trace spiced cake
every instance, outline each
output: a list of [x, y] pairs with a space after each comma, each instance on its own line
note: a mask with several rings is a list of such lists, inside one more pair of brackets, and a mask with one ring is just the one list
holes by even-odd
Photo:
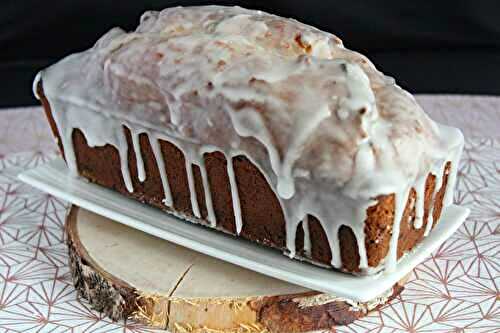
[[383, 74], [364, 56], [345, 47], [339, 37], [293, 20], [239, 7], [202, 6], [169, 8], [159, 12], [145, 12], [136, 31], [128, 33], [118, 28], [110, 30], [89, 50], [69, 56], [39, 73], [34, 83], [35, 94], [41, 101], [62, 153], [72, 173], [190, 221], [280, 250], [291, 257], [357, 274], [372, 274], [383, 269], [394, 270], [399, 258], [419, 244], [438, 221], [443, 208], [451, 204], [463, 141], [461, 131], [433, 122], [410, 94], [396, 85], [394, 79]]

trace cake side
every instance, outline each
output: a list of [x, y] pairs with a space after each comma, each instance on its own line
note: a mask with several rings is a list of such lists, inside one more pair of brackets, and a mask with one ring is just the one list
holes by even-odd
[[[140, 154], [144, 163], [145, 181], [139, 181], [138, 165], [130, 129], [123, 127], [128, 147], [128, 166], [135, 192], [128, 192], [122, 176], [119, 152], [111, 145], [100, 147], [89, 147], [81, 130], [75, 129], [72, 135], [80, 175], [95, 183], [114, 190], [122, 194], [167, 212], [179, 214], [191, 221], [195, 221], [207, 227], [215, 227], [219, 230], [236, 236], [236, 226], [229, 178], [227, 174], [227, 161], [224, 155], [218, 152], [206, 153], [204, 157], [210, 187], [212, 191], [212, 202], [217, 224], [213, 226], [208, 217], [205, 199], [205, 190], [198, 166], [193, 166], [196, 195], [202, 218], [194, 217], [183, 152], [170, 142], [160, 140], [161, 151], [166, 164], [166, 173], [170, 180], [174, 211], [163, 202], [164, 192], [156, 158], [152, 150], [149, 137], [145, 134], [139, 135]], [[284, 216], [278, 200], [265, 178], [251, 162], [243, 156], [233, 157], [233, 164], [238, 185], [241, 208], [244, 221], [240, 237], [286, 252], [286, 232]], [[443, 181], [439, 189], [436, 189], [436, 176], [430, 175], [426, 178], [423, 221], [421, 228], [415, 228], [416, 209], [415, 204], [417, 193], [413, 188], [405, 207], [405, 212], [402, 218], [401, 228], [398, 243], [398, 258], [414, 248], [439, 219], [443, 205], [443, 199], [451, 164], [448, 164], [443, 175]], [[376, 204], [368, 208], [365, 225], [367, 257], [369, 266], [374, 272], [388, 254], [394, 219], [394, 194], [379, 197]], [[299, 224], [295, 239], [298, 258], [331, 268], [332, 253], [327, 236], [320, 221], [312, 215], [307, 217], [307, 234], [304, 233], [304, 221]], [[342, 265], [340, 269], [347, 272], [361, 273], [359, 266], [360, 261], [358, 246], [355, 235], [349, 227], [345, 226], [339, 229], [339, 234]], [[37, 88], [48, 120], [63, 155], [64, 151], [49, 103], [43, 93], [43, 87], [41, 81]], [[433, 223], [428, 225], [429, 214], [434, 215]]]

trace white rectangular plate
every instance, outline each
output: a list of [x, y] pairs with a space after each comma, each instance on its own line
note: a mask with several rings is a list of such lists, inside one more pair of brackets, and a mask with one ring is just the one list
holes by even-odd
[[86, 209], [147, 233], [191, 249], [272, 277], [315, 290], [361, 302], [369, 301], [385, 293], [457, 230], [469, 213], [468, 209], [454, 205], [447, 207], [443, 212], [440, 222], [415, 250], [403, 257], [398, 264], [396, 271], [389, 273], [380, 273], [376, 275], [359, 277], [319, 267], [293, 260], [274, 250], [190, 223], [181, 220], [166, 213], [123, 196], [118, 193], [82, 179], [71, 177], [63, 159], [57, 159], [51, 162], [24, 172], [18, 176], [21, 180], [35, 187]]

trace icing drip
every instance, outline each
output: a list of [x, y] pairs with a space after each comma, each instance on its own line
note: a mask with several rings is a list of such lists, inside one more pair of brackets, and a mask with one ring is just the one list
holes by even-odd
[[165, 163], [158, 139], [160, 139], [154, 135], [150, 140], [151, 147], [156, 160], [161, 179], [165, 197], [163, 200], [163, 202], [166, 206], [173, 207], [173, 201], [168, 179], [166, 172], [166, 168]]
[[311, 257], [311, 240], [309, 228], [309, 216], [306, 216], [303, 221], [302, 224], [303, 229], [304, 233], [304, 239], [303, 243], [304, 249], [304, 253], [306, 257]]
[[360, 258], [359, 269], [363, 270], [368, 268], [368, 261], [366, 248], [365, 243], [365, 232], [363, 227], [363, 229], [355, 228], [353, 230], [357, 242], [359, 258]]
[[[116, 135], [118, 138], [118, 142], [117, 146], [119, 153], [121, 168], [123, 179], [126, 187], [129, 192], [133, 192], [134, 191], [129, 168], [128, 161], [128, 147], [125, 135], [122, 128], [122, 130], [116, 131]], [[90, 144], [91, 147], [97, 146], [97, 144]], [[71, 141], [70, 145], [74, 145]]]
[[138, 180], [143, 183], [146, 178], [144, 163], [141, 150], [139, 139], [140, 132], [139, 131], [135, 131], [131, 125], [130, 129], [131, 133], [133, 146], [137, 164]]
[[449, 175], [447, 186], [444, 197], [443, 202], [443, 206], [449, 205], [453, 203], [453, 199], [454, 191], [456, 184], [459, 166], [460, 158], [461, 157], [464, 145], [464, 139], [462, 133], [457, 129], [449, 127], [446, 127], [446, 131], [449, 133], [448, 136], [457, 140], [456, 144], [456, 148], [451, 151], [450, 158], [452, 169]]
[[207, 218], [213, 228], [214, 227], [216, 226], [216, 220], [212, 199], [210, 186], [203, 156], [203, 154], [200, 159], [200, 166], [199, 164], [201, 174], [204, 191], [205, 197], [205, 201], [207, 209]]
[[299, 224], [300, 220], [292, 219], [288, 217], [288, 213], [287, 215], [285, 211], [286, 221], [286, 246], [288, 250], [288, 256], [293, 259], [296, 255], [296, 246], [295, 242], [297, 229]]
[[[459, 131], [433, 123], [410, 95], [381, 73], [363, 56], [345, 48], [339, 38], [309, 26], [262, 12], [233, 7], [206, 6], [185, 8], [180, 7], [145, 13], [136, 32], [126, 33], [120, 29], [113, 29], [101, 38], [92, 49], [67, 57], [35, 77], [34, 88], [42, 78], [44, 93], [51, 105], [71, 173], [78, 174], [72, 139], [73, 128], [81, 129], [90, 147], [112, 145], [119, 151], [122, 176], [127, 190], [133, 191], [128, 162], [128, 149], [122, 126], [130, 127], [140, 182], [146, 178], [139, 140], [139, 133], [147, 133], [157, 163], [165, 195], [164, 204], [173, 208], [173, 199], [158, 139], [173, 143], [184, 153], [193, 214], [200, 218], [193, 173], [193, 164], [200, 167], [207, 211], [207, 219], [215, 228], [216, 220], [203, 152], [217, 151], [225, 153], [237, 234], [242, 233], [243, 219], [238, 188], [232, 161], [235, 152], [248, 158], [262, 173], [279, 200], [286, 222], [286, 243], [290, 257], [295, 256], [295, 238], [298, 225], [303, 220], [304, 234], [304, 251], [310, 253], [310, 243], [308, 215], [315, 216], [325, 231], [332, 253], [332, 266], [342, 268], [338, 230], [343, 225], [350, 228], [356, 237], [361, 270], [368, 269], [364, 229], [367, 208], [376, 204], [375, 197], [396, 193], [395, 218], [389, 252], [384, 264], [392, 270], [396, 263], [399, 226], [410, 187], [417, 191], [415, 228], [422, 228], [426, 176], [430, 173], [436, 175], [436, 182], [441, 184], [444, 165], [449, 160], [452, 164], [445, 195], [444, 206], [451, 204], [463, 139]], [[435, 186], [434, 197], [441, 186]]]
[[[439, 164], [440, 166], [432, 173], [435, 177], [435, 184], [431, 198], [432, 198], [427, 219], [427, 224], [424, 232], [424, 236], [428, 235], [432, 229], [434, 222], [434, 217], [433, 219], [434, 211], [434, 202], [438, 193], [441, 189], [443, 182], [443, 178], [445, 170], [446, 165], [446, 161]], [[443, 204], [444, 206], [444, 199]]]
[[397, 261], [398, 243], [399, 236], [400, 230], [400, 226], [403, 216], [409, 193], [409, 186], [403, 190], [403, 191], [399, 193], [395, 193], [394, 200], [395, 205], [393, 225], [392, 226], [392, 232], [390, 241], [389, 252], [386, 258], [385, 267], [386, 271], [391, 272], [395, 270]]
[[416, 194], [415, 203], [415, 216], [414, 225], [415, 229], [419, 229], [422, 227], [423, 223], [424, 214], [425, 194], [425, 189], [426, 181], [427, 177], [421, 177], [415, 185]]
[[[299, 156], [304, 143], [312, 132], [316, 129], [323, 120], [330, 116], [331, 112], [329, 108], [325, 106], [325, 107], [319, 109], [311, 115], [307, 113], [299, 113], [296, 117], [294, 125], [295, 129], [294, 131], [295, 135], [291, 139], [292, 141], [285, 154], [282, 165], [278, 174], [277, 187], [277, 191], [280, 196], [285, 199], [289, 199], [295, 194], [295, 184], [293, 180], [292, 169], [293, 171], [293, 165]], [[268, 151], [273, 149], [268, 149]]]
[[[330, 232], [327, 232], [327, 236], [329, 243], [332, 255], [331, 265], [337, 268], [341, 268], [342, 266], [341, 254], [340, 249], [340, 242], [339, 235], [340, 225], [332, 225], [331, 228]], [[326, 226], [322, 223], [323, 228]], [[329, 229], [324, 229], [327, 230]]]
[[201, 218], [201, 216], [197, 199], [196, 188], [195, 190], [193, 171], [192, 165], [191, 161], [187, 158], [185, 158], [186, 168], [188, 183], [190, 194], [191, 205], [192, 207], [193, 213], [196, 217]]
[[[59, 112], [63, 114], [60, 117], [56, 116], [54, 118], [55, 123], [59, 130], [61, 141], [64, 151], [65, 159], [71, 174], [75, 177], [79, 176], [78, 175], [78, 169], [76, 160], [76, 156], [72, 142], [72, 136], [74, 128], [72, 125], [68, 124], [66, 125], [64, 121], [65, 117], [69, 117], [69, 111], [62, 109]], [[56, 108], [53, 102], [52, 104], [52, 108]], [[63, 113], [66, 112], [67, 114]]]
[[40, 97], [37, 90], [38, 90], [38, 86], [41, 80], [41, 72], [38, 72], [36, 75], [32, 85], [32, 92], [34, 96], [38, 99], [40, 99]]
[[[445, 126], [441, 126], [442, 135], [447, 138], [451, 139], [450, 145], [452, 146], [446, 158], [439, 164], [439, 168], [433, 173], [436, 177], [435, 187], [432, 196], [431, 205], [429, 211], [426, 228], [424, 232], [424, 236], [428, 236], [434, 224], [434, 206], [437, 194], [442, 189], [445, 172], [447, 172], [448, 178], [443, 199], [443, 207], [452, 204], [454, 191], [458, 172], [460, 157], [462, 153], [464, 144], [464, 139], [462, 133], [457, 129]], [[446, 170], [446, 166], [449, 160], [451, 166], [449, 170]]]
[[233, 209], [235, 217], [236, 232], [238, 236], [241, 232], [243, 224], [241, 210], [237, 183], [234, 171], [232, 156], [231, 154], [226, 154], [227, 166], [227, 172], [230, 184], [231, 193], [232, 199]]

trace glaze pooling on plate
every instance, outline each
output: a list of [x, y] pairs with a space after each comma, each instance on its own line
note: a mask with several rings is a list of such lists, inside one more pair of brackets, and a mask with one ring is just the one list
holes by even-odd
[[[91, 147], [112, 144], [120, 154], [123, 178], [128, 191], [134, 191], [126, 159], [128, 152], [123, 126], [133, 129], [132, 135], [140, 176], [145, 177], [137, 143], [140, 133], [148, 135], [158, 164], [165, 193], [164, 205], [172, 207], [172, 199], [164, 166], [169, 161], [161, 156], [157, 139], [174, 143], [185, 155], [192, 207], [195, 216], [200, 215], [193, 182], [192, 165], [197, 165], [201, 171], [210, 224], [216, 224], [203, 158], [205, 152], [221, 151], [226, 156], [237, 234], [244, 224], [232, 162], [233, 156], [244, 155], [260, 169], [279, 199], [285, 216], [289, 255], [294, 258], [296, 228], [307, 215], [315, 216], [324, 227], [332, 252], [332, 266], [341, 268], [338, 232], [342, 225], [349, 226], [357, 238], [361, 271], [368, 270], [364, 226], [367, 208], [375, 204], [377, 196], [394, 193], [396, 197], [396, 218], [404, 210], [409, 190], [413, 187], [417, 190], [415, 227], [421, 227], [422, 209], [426, 177], [431, 172], [441, 185], [445, 162], [452, 161], [445, 204], [450, 204], [463, 140], [460, 131], [435, 124], [426, 116], [413, 97], [376, 69], [364, 56], [345, 48], [338, 37], [293, 20], [237, 7], [206, 6], [185, 8], [179, 7], [144, 14], [136, 31], [127, 33], [117, 27], [106, 34], [90, 50], [69, 56], [41, 73], [44, 93], [50, 103], [61, 138], [69, 168], [76, 174], [77, 169], [72, 140], [73, 128], [81, 129]], [[390, 250], [384, 265], [393, 270], [396, 263], [397, 241], [400, 219], [395, 218]]]

